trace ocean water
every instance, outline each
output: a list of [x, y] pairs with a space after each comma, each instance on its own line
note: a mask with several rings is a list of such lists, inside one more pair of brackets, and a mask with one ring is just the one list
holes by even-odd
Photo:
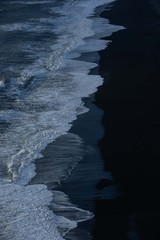
[[[123, 27], [111, 25], [106, 19], [99, 18], [100, 13], [112, 0], [62, 0], [30, 1], [26, 0], [14, 1], [0, 0], [0, 121], [0, 239], [7, 240], [37, 240], [41, 239], [46, 240], [60, 240], [65, 238], [65, 234], [71, 229], [76, 227], [77, 223], [92, 218], [93, 214], [86, 210], [81, 209], [71, 204], [67, 196], [63, 193], [47, 187], [49, 183], [56, 187], [62, 180], [68, 176], [85, 154], [85, 149], [83, 139], [76, 135], [68, 132], [77, 116], [90, 110], [84, 106], [83, 99], [96, 91], [98, 86], [103, 83], [103, 79], [98, 75], [89, 75], [90, 70], [98, 65], [94, 60], [90, 62], [78, 60], [82, 53], [93, 52], [106, 48], [108, 42], [101, 38], [121, 29]], [[47, 145], [56, 140], [56, 145], [53, 154], [53, 158], [49, 159], [51, 168], [45, 168], [45, 175], [29, 184], [36, 175], [35, 160], [42, 157], [42, 151]]]

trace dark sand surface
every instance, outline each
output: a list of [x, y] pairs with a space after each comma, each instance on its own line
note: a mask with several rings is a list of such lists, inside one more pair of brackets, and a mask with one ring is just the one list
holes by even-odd
[[[160, 24], [159, 5], [158, 1], [144, 0], [117, 0], [110, 9], [103, 12], [102, 16], [108, 18], [112, 24], [117, 24], [126, 27], [126, 30], [120, 31], [107, 38], [112, 41], [107, 49], [100, 52], [100, 73], [104, 78], [104, 84], [99, 89], [96, 95], [96, 105], [104, 111], [102, 122], [103, 121], [104, 133], [101, 132], [100, 120], [102, 113], [91, 104], [94, 99], [88, 100], [91, 108], [90, 112], [79, 117], [75, 123], [71, 131], [83, 137], [88, 145], [92, 145], [96, 149], [94, 153], [86, 155], [84, 159], [73, 172], [63, 185], [61, 189], [70, 196], [71, 200], [83, 208], [92, 210], [96, 217], [91, 221], [81, 224], [78, 229], [89, 230], [93, 240], [123, 240], [127, 239], [136, 240], [142, 239], [159, 240], [160, 238], [159, 228], [160, 216], [159, 176], [160, 149]], [[105, 172], [112, 172], [113, 178], [113, 182], [108, 180], [109, 178]], [[86, 239], [81, 236], [79, 239]]]

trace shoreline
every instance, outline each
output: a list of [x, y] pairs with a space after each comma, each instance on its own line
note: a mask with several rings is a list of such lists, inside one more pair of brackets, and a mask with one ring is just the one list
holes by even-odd
[[[74, 172], [61, 188], [65, 193], [69, 194], [71, 201], [84, 209], [90, 207], [90, 209], [95, 215], [94, 219], [80, 224], [76, 231], [89, 231], [91, 235], [87, 239], [102, 240], [126, 240], [138, 240], [159, 239], [159, 224], [160, 212], [159, 203], [160, 201], [158, 192], [159, 184], [160, 132], [160, 99], [159, 95], [160, 89], [159, 81], [160, 75], [159, 65], [160, 59], [160, 33], [159, 29], [160, 17], [151, 5], [152, 1], [124, 0], [117, 0], [112, 5], [109, 11], [103, 11], [101, 16], [107, 18], [113, 24], [125, 26], [125, 30], [113, 33], [110, 37], [104, 38], [112, 41], [106, 49], [99, 52], [100, 56], [99, 71], [100, 75], [104, 78], [104, 84], [100, 86], [95, 94], [95, 103], [104, 113], [97, 116], [103, 115], [102, 120], [103, 129], [100, 136], [104, 134], [99, 143], [99, 137], [97, 138], [95, 133], [98, 129], [94, 128], [94, 132], [89, 135], [97, 144], [96, 155], [92, 156], [92, 160], [98, 168], [99, 172], [94, 169], [92, 182], [93, 195], [83, 183], [77, 185], [76, 173], [77, 169]], [[87, 124], [82, 124], [87, 120], [90, 127], [89, 121], [94, 119], [87, 113], [76, 120], [73, 125], [72, 130], [80, 134], [79, 124], [86, 129]], [[107, 172], [112, 172], [113, 178], [110, 183], [105, 174]], [[87, 132], [84, 132], [84, 138], [90, 141]], [[83, 177], [88, 179], [87, 172], [83, 172]], [[67, 239], [74, 238], [71, 231]], [[83, 168], [83, 161], [78, 167], [79, 169]], [[95, 186], [101, 186], [98, 191]], [[100, 125], [101, 119], [96, 122]], [[88, 154], [85, 159], [89, 161]], [[91, 109], [94, 113], [94, 105]], [[81, 199], [78, 198], [81, 191]], [[115, 187], [114, 192], [112, 187]]]
[[[56, 191], [59, 191], [65, 194], [69, 197], [69, 202], [82, 210], [82, 215], [86, 216], [91, 214], [87, 214], [88, 211], [92, 212], [94, 208], [94, 204], [95, 203], [91, 204], [92, 200], [97, 194], [97, 189], [95, 189], [95, 184], [100, 181], [101, 177], [106, 174], [103, 170], [103, 163], [99, 164], [99, 159], [101, 159], [98, 148], [98, 141], [102, 138], [104, 130], [101, 124], [99, 124], [102, 118], [103, 111], [94, 104], [95, 98], [95, 92], [86, 97], [81, 100], [84, 104], [84, 107], [90, 111], [77, 115], [77, 119], [72, 122], [70, 130], [63, 135], [59, 137], [54, 141], [49, 144], [45, 149], [41, 151], [43, 157], [36, 159], [35, 163], [36, 167], [36, 174], [34, 178], [30, 181], [29, 185], [36, 184], [44, 184], [47, 186], [48, 190], [53, 191], [53, 195], [55, 194], [56, 199]], [[72, 134], [80, 138], [84, 144], [84, 155], [80, 161], [76, 166], [73, 171], [71, 169], [71, 175], [64, 176], [64, 179], [61, 180], [61, 185], [59, 185], [59, 182], [55, 182], [55, 179], [52, 173], [53, 167], [52, 161], [53, 155], [55, 158], [55, 150], [61, 155], [59, 146], [63, 145], [69, 149], [69, 145], [66, 145], [66, 141], [68, 141], [68, 135], [72, 135]], [[86, 240], [90, 238], [88, 229], [90, 229], [90, 220], [85, 219], [84, 222], [78, 222], [78, 227], [71, 230], [69, 232], [65, 237], [65, 239], [74, 239], [74, 237]], [[90, 52], [82, 52], [80, 56], [74, 59], [77, 60], [87, 62], [92, 62], [98, 65], [90, 70], [88, 75], [98, 75], [98, 69], [99, 55], [97, 50]], [[75, 190], [74, 182], [76, 175], [80, 177], [77, 179], [78, 187], [80, 191], [80, 194], [76, 195], [73, 194], [77, 188]], [[86, 187], [85, 179], [82, 179], [84, 174], [88, 179], [88, 171], [91, 171], [91, 167], [93, 174], [89, 176], [90, 179]], [[54, 209], [54, 199], [51, 203], [50, 208], [53, 212], [56, 210], [56, 214], [60, 216], [62, 211]], [[98, 16], [100, 15], [98, 13], [102, 7], [101, 5], [94, 14]], [[59, 199], [61, 204], [66, 203], [64, 199]], [[86, 191], [90, 192], [88, 193], [88, 199], [86, 199]], [[90, 162], [91, 162], [94, 157], [94, 162], [91, 166]], [[85, 230], [81, 229], [79, 226], [84, 226]], [[95, 177], [95, 171], [99, 174]], [[71, 212], [71, 220], [74, 213]], [[93, 134], [92, 132], [94, 127], [95, 129]], [[70, 184], [72, 180], [73, 178], [73, 184]], [[58, 203], [57, 198], [55, 203], [59, 204]], [[64, 214], [64, 218], [66, 215], [64, 210]], [[67, 180], [69, 184], [67, 187]], [[91, 122], [92, 118], [93, 120], [92, 124]], [[72, 153], [70, 149], [70, 151], [71, 155]], [[71, 157], [73, 158], [72, 154]]]
[[85, 155], [69, 177], [61, 183], [63, 184], [55, 189], [63, 192], [68, 195], [72, 203], [83, 209], [93, 212], [95, 216], [93, 219], [78, 224], [78, 227], [70, 231], [65, 237], [68, 240], [75, 239], [92, 240], [138, 240], [159, 239], [159, 224], [160, 212], [159, 205], [160, 199], [158, 195], [159, 182], [160, 134], [160, 96], [159, 98], [160, 86], [158, 80], [160, 76], [159, 64], [160, 60], [160, 32], [159, 30], [160, 18], [151, 5], [151, 0], [142, 1], [134, 0], [129, 1], [125, 0], [117, 0], [111, 4], [109, 10], [104, 10], [100, 16], [109, 19], [111, 24], [120, 25], [126, 27], [125, 30], [116, 32], [104, 39], [111, 41], [106, 49], [99, 52], [100, 57], [99, 66], [91, 70], [91, 73], [98, 72], [104, 79], [103, 85], [99, 87], [97, 92], [84, 99], [85, 105], [89, 107], [90, 111], [79, 116], [74, 122], [69, 132], [76, 134], [82, 138], [87, 146]]
[[[120, 193], [116, 186], [112, 185], [113, 181], [112, 175], [109, 171], [105, 171], [103, 162], [101, 154], [99, 147], [99, 141], [103, 138], [104, 132], [104, 127], [102, 121], [104, 111], [97, 105], [95, 96], [96, 92], [87, 97], [83, 99], [84, 105], [90, 110], [86, 113], [82, 114], [74, 121], [69, 133], [73, 133], [79, 136], [83, 139], [86, 146], [89, 150], [87, 150], [83, 158], [78, 165], [67, 179], [62, 182], [62, 185], [56, 189], [64, 192], [68, 195], [72, 203], [85, 210], [88, 210], [95, 214], [95, 202], [97, 199], [101, 199], [105, 198], [109, 200], [116, 197], [120, 195]], [[75, 238], [79, 239], [88, 240], [92, 238], [93, 227], [95, 224], [95, 218], [91, 219], [78, 224], [78, 227], [70, 231], [65, 237], [66, 240], [74, 240]], [[98, 66], [90, 70], [89, 75], [98, 75], [103, 76], [99, 72], [100, 53], [106, 50], [102, 50], [98, 52], [90, 52], [83, 54], [78, 58], [85, 61], [88, 59], [92, 59], [92, 54], [98, 55]], [[105, 8], [109, 10], [113, 3], [111, 3]], [[108, 77], [108, 72], [105, 72], [105, 81]], [[104, 190], [104, 187], [109, 187], [109, 189]], [[103, 78], [103, 83], [100, 87], [103, 87], [104, 80]], [[99, 87], [97, 89], [98, 92]]]

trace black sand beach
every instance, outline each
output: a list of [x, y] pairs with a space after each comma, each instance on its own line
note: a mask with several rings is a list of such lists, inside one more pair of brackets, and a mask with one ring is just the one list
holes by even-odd
[[[71, 200], [79, 206], [94, 212], [95, 218], [89, 222], [82, 223], [79, 228], [90, 230], [92, 239], [97, 240], [124, 240], [126, 239], [141, 240], [149, 239], [156, 240], [160, 239], [159, 228], [160, 211], [159, 182], [160, 140], [160, 27], [159, 2], [148, 0], [116, 0], [110, 9], [103, 12], [102, 17], [109, 19], [111, 23], [124, 26], [127, 29], [115, 33], [108, 38], [111, 42], [106, 50], [100, 52], [99, 73], [104, 77], [104, 84], [99, 89], [95, 96], [95, 104], [104, 111], [102, 123], [104, 131], [100, 125], [102, 112], [91, 104], [91, 111], [81, 116], [75, 122], [71, 132], [77, 133], [85, 139], [87, 145], [91, 145], [95, 148], [95, 152], [87, 155], [64, 183], [61, 189], [70, 196]], [[110, 182], [107, 172], [111, 173], [113, 177]], [[94, 102], [94, 98], [87, 101]], [[80, 173], [82, 170], [81, 177], [77, 177]]]
[[[159, 219], [160, 215], [159, 200], [159, 182], [160, 132], [160, 114], [159, 110], [160, 104], [160, 87], [159, 83], [160, 71], [160, 30], [159, 26], [160, 22], [160, 16], [156, 10], [157, 4], [152, 7], [152, 1], [123, 1], [118, 0], [110, 12], [105, 12], [104, 16], [110, 19], [111, 23], [120, 24], [126, 27], [127, 29], [118, 33], [113, 34], [111, 38], [112, 42], [106, 53], [107, 57], [102, 52], [100, 65], [102, 74], [105, 68], [109, 70], [109, 80], [99, 91], [96, 97], [98, 105], [104, 109], [105, 113], [103, 121], [106, 131], [105, 135], [100, 144], [100, 147], [104, 161], [105, 168], [111, 171], [116, 181], [124, 196], [120, 201], [115, 201], [115, 209], [119, 203], [119, 207], [123, 213], [121, 222], [125, 216], [124, 227], [130, 231], [130, 227], [136, 229], [137, 234], [137, 238], [133, 235], [132, 239], [160, 239], [159, 228]], [[119, 234], [115, 239], [126, 239]], [[106, 238], [108, 237], [108, 233], [106, 233]], [[117, 232], [116, 227], [114, 232]]]

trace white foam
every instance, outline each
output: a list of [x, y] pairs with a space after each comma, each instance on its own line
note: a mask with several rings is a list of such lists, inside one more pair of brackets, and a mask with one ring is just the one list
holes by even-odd
[[15, 240], [36, 240], [63, 240], [58, 230], [58, 226], [70, 229], [76, 227], [76, 222], [67, 219], [58, 217], [50, 210], [49, 210], [48, 206], [52, 200], [52, 193], [46, 189], [45, 185], [32, 185], [25, 187], [20, 186], [13, 184], [7, 184], [1, 185], [0, 198], [1, 199], [0, 206], [0, 227], [1, 231], [0, 234], [0, 238], [8, 240], [12, 239]]
[[17, 23], [16, 23], [0, 25], [0, 30], [6, 32], [11, 32], [15, 31], [28, 32], [40, 33], [50, 31], [50, 32], [52, 31], [50, 26], [45, 25], [45, 26], [39, 24], [38, 26], [38, 22], [34, 21], [36, 22]]
[[4, 79], [5, 78], [0, 78], [0, 88], [3, 88], [5, 86]]

